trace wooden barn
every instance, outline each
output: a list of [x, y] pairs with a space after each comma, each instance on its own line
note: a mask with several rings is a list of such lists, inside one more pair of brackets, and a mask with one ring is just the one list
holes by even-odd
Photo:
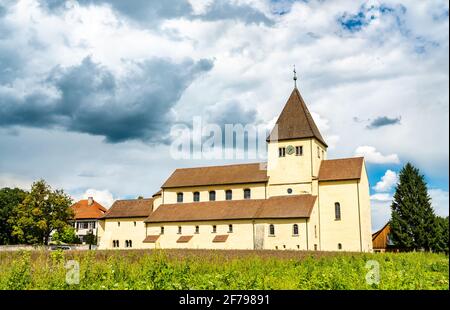
[[388, 221], [381, 229], [376, 232], [372, 234], [372, 239], [373, 251], [376, 252], [397, 251], [397, 249], [393, 248], [393, 244], [392, 241], [389, 236], [390, 232], [390, 226]]

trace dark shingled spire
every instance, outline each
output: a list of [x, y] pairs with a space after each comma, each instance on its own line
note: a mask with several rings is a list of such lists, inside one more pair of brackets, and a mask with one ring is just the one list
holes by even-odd
[[297, 88], [294, 88], [287, 102], [276, 123], [278, 126], [278, 130], [277, 137], [274, 128], [267, 139], [267, 141], [277, 141], [307, 138], [315, 138], [327, 147], [327, 145], [320, 133], [306, 105]]

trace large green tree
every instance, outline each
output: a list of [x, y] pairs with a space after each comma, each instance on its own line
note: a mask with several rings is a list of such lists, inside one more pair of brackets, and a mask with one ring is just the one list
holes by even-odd
[[411, 163], [407, 163], [402, 169], [399, 174], [399, 180], [391, 207], [391, 232], [393, 241], [395, 245], [401, 248], [409, 250], [424, 250], [428, 251], [434, 248], [436, 232], [436, 218], [431, 203], [430, 195], [428, 195], [426, 183], [423, 176]]
[[436, 233], [435, 238], [433, 244], [433, 250], [439, 252], [444, 252], [448, 253], [449, 251], [449, 220], [448, 216], [445, 218], [437, 216], [435, 226], [436, 224]]
[[51, 233], [56, 231], [60, 234], [64, 233], [64, 229], [69, 225], [69, 221], [73, 216], [73, 212], [70, 207], [72, 203], [72, 199], [62, 190], [53, 190], [43, 179], [33, 183], [30, 193], [28, 193], [22, 203], [16, 208], [14, 216], [9, 221], [13, 228], [12, 235], [17, 238], [20, 243], [33, 244], [48, 244]]
[[18, 188], [6, 188], [8, 187], [0, 189], [0, 244], [15, 244], [18, 240], [12, 234], [13, 229], [12, 225], [9, 220], [13, 216], [15, 209], [24, 199], [27, 193], [27, 192]]

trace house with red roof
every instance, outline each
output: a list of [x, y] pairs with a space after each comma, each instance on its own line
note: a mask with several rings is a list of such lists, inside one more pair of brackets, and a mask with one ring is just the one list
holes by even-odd
[[98, 219], [104, 216], [107, 211], [107, 209], [93, 199], [93, 197], [88, 197], [88, 199], [84, 199], [77, 202], [70, 207], [74, 212], [74, 217], [73, 224], [77, 235], [84, 244], [85, 241], [85, 236], [91, 233], [97, 236], [98, 226]]

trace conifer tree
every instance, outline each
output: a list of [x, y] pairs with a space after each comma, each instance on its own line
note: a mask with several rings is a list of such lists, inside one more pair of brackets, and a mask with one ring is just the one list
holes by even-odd
[[434, 248], [436, 233], [436, 218], [431, 205], [431, 200], [428, 194], [424, 176], [420, 174], [419, 170], [408, 162], [402, 169], [399, 174], [399, 180], [391, 207], [391, 231], [394, 244], [398, 247], [409, 250], [424, 250], [429, 251]]

